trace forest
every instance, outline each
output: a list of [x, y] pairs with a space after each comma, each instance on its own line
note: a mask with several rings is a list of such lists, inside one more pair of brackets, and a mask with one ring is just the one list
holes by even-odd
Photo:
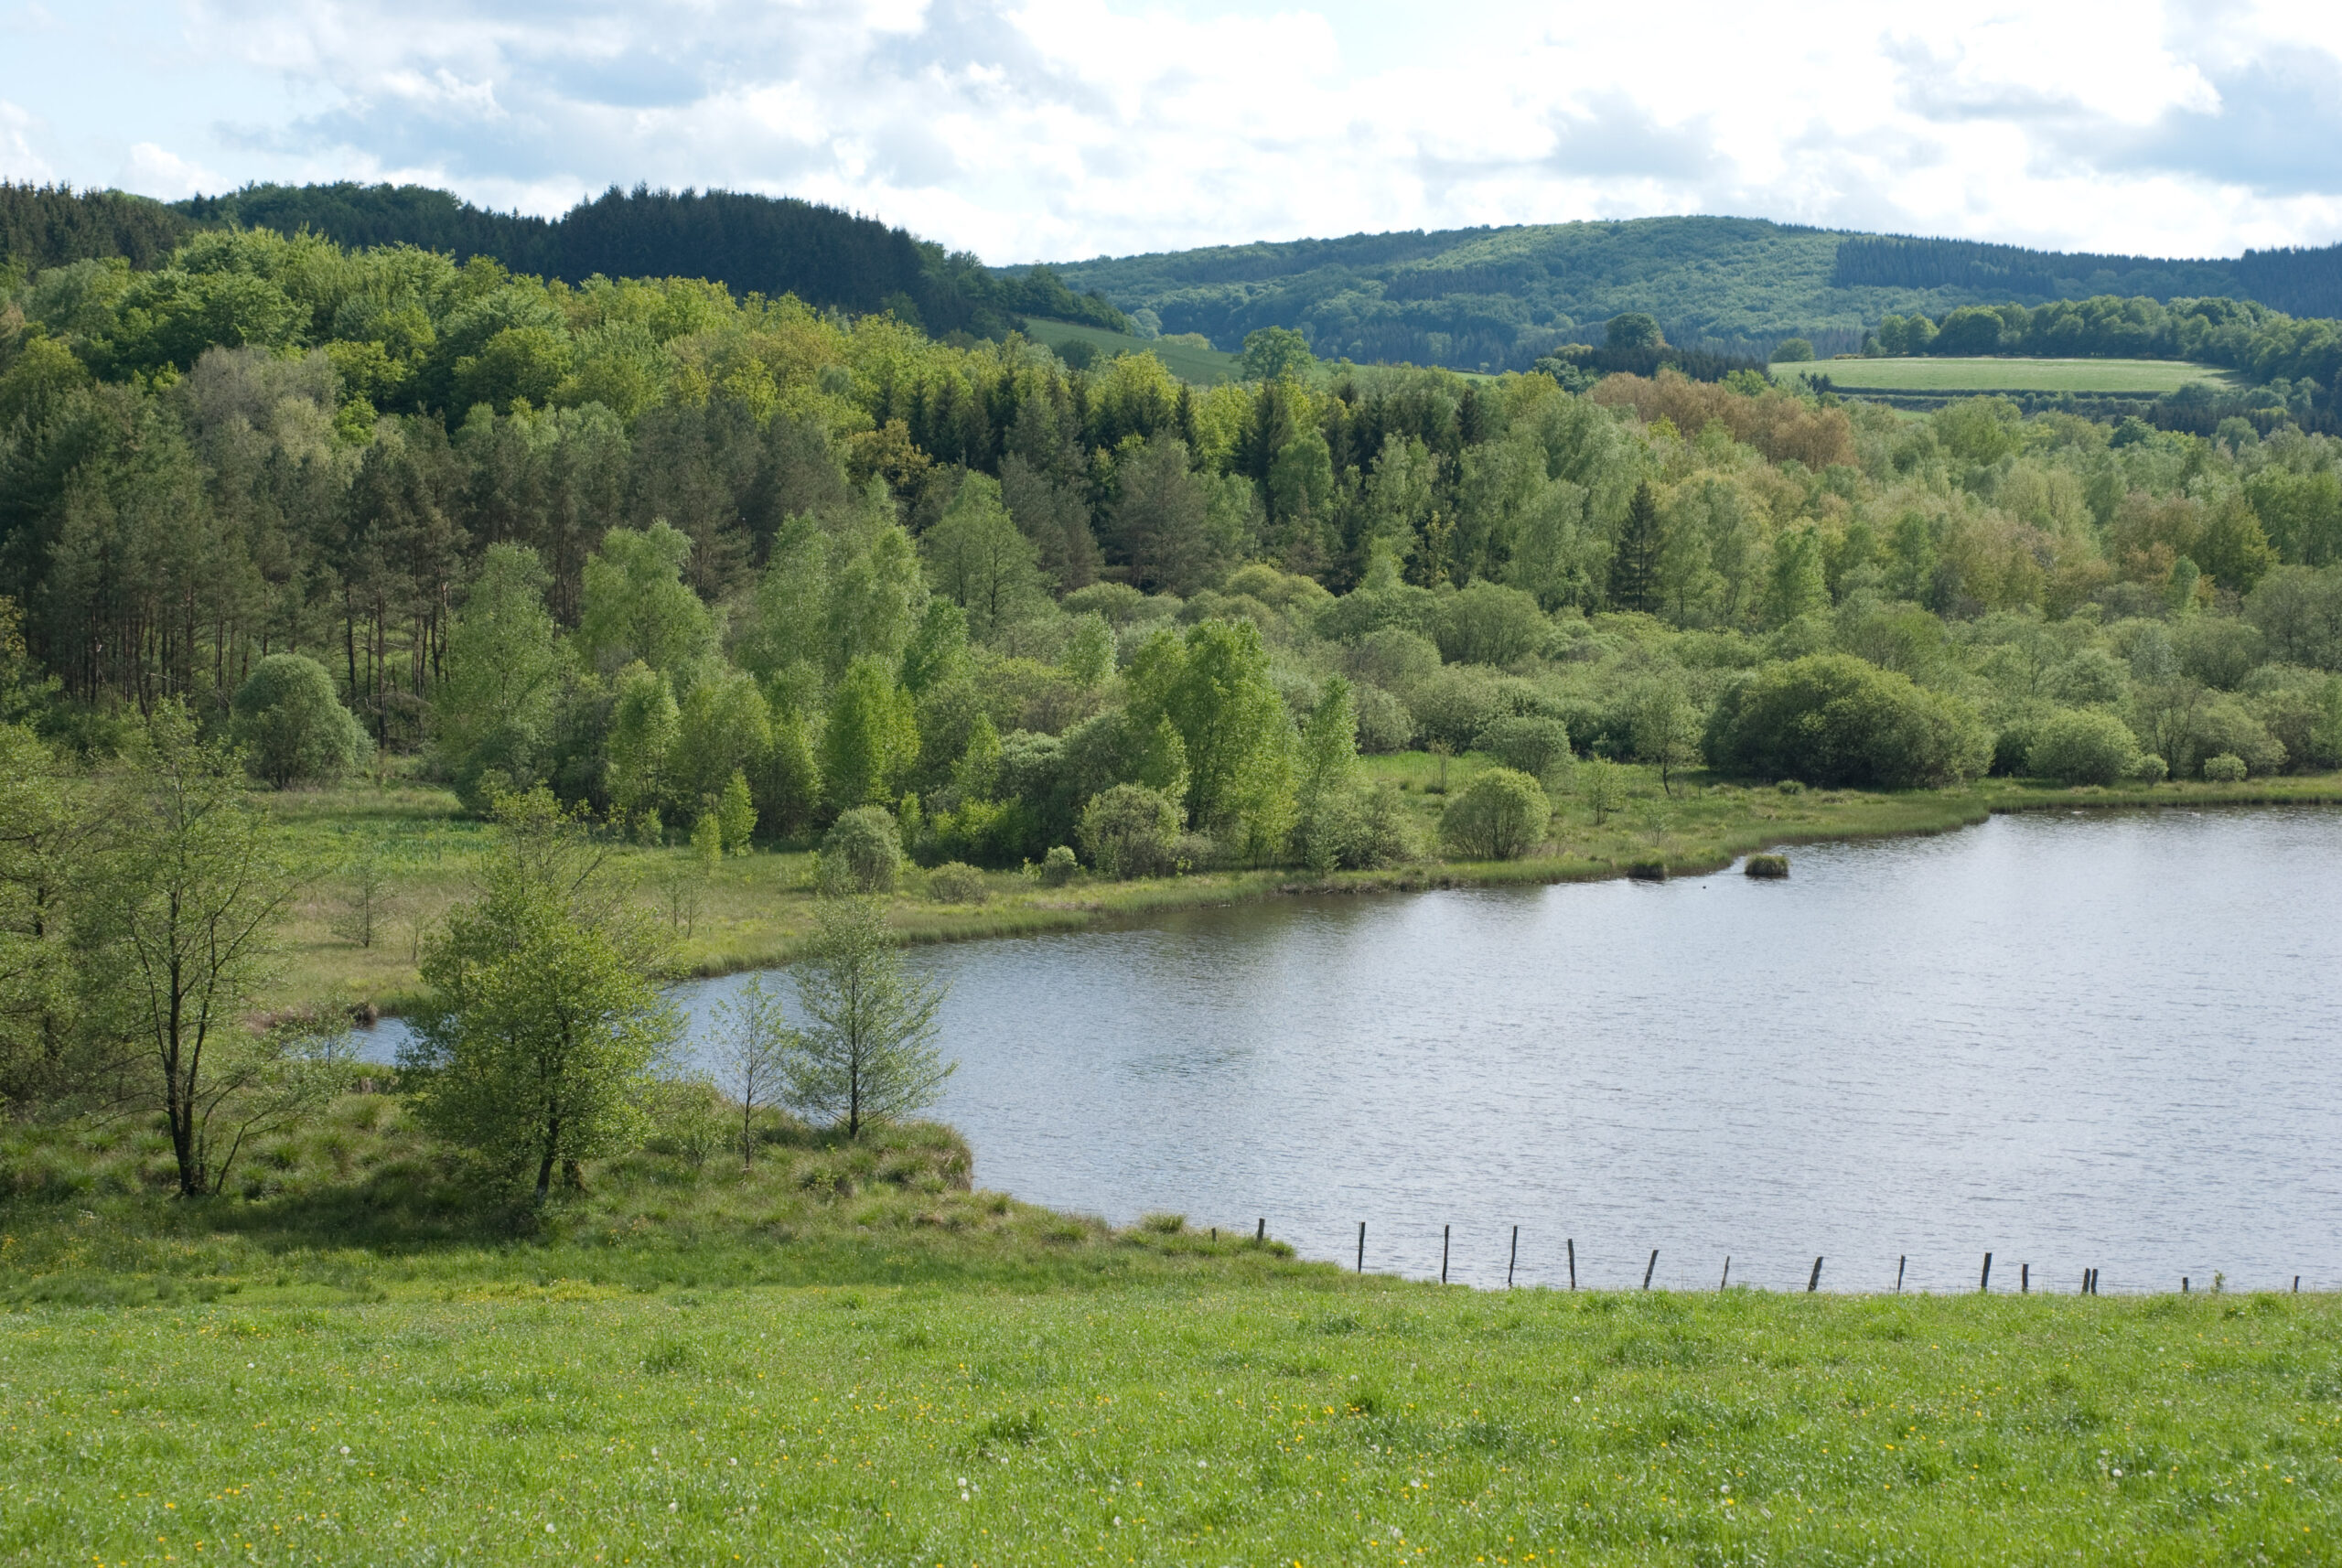
[[[360, 750], [417, 755], [477, 808], [535, 784], [652, 838], [727, 821], [726, 842], [812, 833], [865, 810], [916, 858], [1009, 866], [1059, 852], [1094, 865], [1376, 865], [1423, 852], [1354, 772], [1355, 755], [1421, 746], [1503, 758], [1517, 817], [1569, 787], [1574, 758], [1693, 766], [1819, 785], [1939, 785], [1994, 770], [2084, 782], [2329, 768], [2342, 761], [2342, 449], [2327, 437], [2230, 421], [2209, 439], [1969, 401], [1921, 421], [1734, 373], [1718, 382], [1614, 373], [1574, 394], [1547, 373], [1472, 381], [1441, 371], [1321, 365], [1292, 334], [1255, 334], [1243, 382], [1198, 390], [1140, 353], [1075, 369], [1026, 339], [939, 341], [885, 314], [853, 318], [683, 279], [549, 281], [440, 253], [237, 230], [196, 235], [156, 271], [83, 260], [21, 284], [0, 321], [0, 582], [23, 646], [12, 701], [69, 750], [102, 756], [129, 720], [167, 703], [261, 742], [273, 703], [341, 714], [268, 765], [280, 784], [351, 766]], [[1457, 838], [1499, 857], [1533, 848], [1542, 822], [1488, 838], [1459, 821]]]
[[1853, 234], [1748, 219], [1700, 216], [1383, 234], [1227, 246], [1067, 263], [1058, 270], [1074, 289], [1099, 289], [1135, 318], [1171, 332], [1198, 332], [1231, 349], [1249, 331], [1272, 326], [1303, 330], [1322, 357], [1443, 365], [1467, 371], [1526, 370], [1558, 344], [1595, 341], [1603, 322], [1624, 311], [1654, 315], [1671, 341], [1712, 352], [1764, 356], [1784, 337], [1808, 338], [1822, 355], [1857, 351], [1885, 316], [1942, 316], [1960, 308], [2132, 295], [2158, 303], [2222, 295], [2298, 316], [2342, 315], [2342, 248], [2251, 252], [2241, 259], [2186, 262], [2045, 252], [1963, 242]]
[[167, 205], [127, 195], [0, 182], [0, 276], [32, 273], [77, 261], [121, 257], [141, 271], [158, 265], [180, 243], [206, 230], [257, 228], [295, 235], [306, 231], [349, 248], [403, 245], [449, 254], [459, 263], [482, 256], [513, 270], [580, 285], [594, 276], [686, 275], [712, 279], [742, 295], [793, 295], [811, 305], [864, 313], [883, 309], [941, 335], [957, 330], [994, 337], [1015, 328], [1026, 313], [1122, 330], [1128, 321], [1101, 296], [1072, 295], [1046, 266], [995, 275], [976, 261], [876, 221], [806, 201], [740, 193], [612, 188], [554, 220], [484, 210], [443, 190], [414, 186], [262, 185]]

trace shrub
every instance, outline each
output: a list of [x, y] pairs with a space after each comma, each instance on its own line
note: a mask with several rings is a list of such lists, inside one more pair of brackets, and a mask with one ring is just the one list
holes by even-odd
[[1079, 868], [1079, 861], [1074, 850], [1067, 845], [1059, 844], [1050, 848], [1039, 866], [1038, 878], [1045, 886], [1064, 886], [1071, 882]]
[[985, 901], [989, 893], [981, 873], [974, 867], [962, 862], [951, 861], [936, 866], [927, 874], [929, 897], [935, 902], [946, 904], [978, 904]]
[[1472, 666], [1446, 665], [1409, 687], [1405, 697], [1420, 736], [1426, 742], [1442, 742], [1459, 752], [1470, 746], [1485, 725], [1510, 711], [1502, 678], [1491, 671]]
[[288, 652], [263, 658], [231, 698], [232, 734], [245, 749], [251, 772], [277, 788], [333, 779], [359, 763], [371, 748], [363, 730], [338, 700], [330, 674], [317, 660]]
[[1533, 716], [1508, 716], [1492, 720], [1481, 729], [1477, 748], [1503, 765], [1544, 782], [1552, 779], [1573, 759], [1567, 727], [1559, 720]]
[[2243, 781], [2248, 776], [2250, 770], [2244, 759], [2232, 753], [2222, 753], [2206, 758], [2201, 766], [2202, 777], [2208, 781], [2221, 783], [2235, 783]]
[[1529, 775], [1509, 768], [1493, 768], [1478, 775], [1446, 808], [1440, 822], [1443, 839], [1458, 854], [1475, 860], [1512, 860], [1528, 854], [1542, 838], [1551, 817], [1550, 804], [1542, 788]]
[[1759, 854], [1748, 855], [1743, 870], [1747, 877], [1758, 879], [1786, 879], [1789, 873], [1789, 861], [1785, 855], [1775, 854]]
[[1175, 868], [1179, 855], [1180, 817], [1177, 808], [1164, 794], [1141, 785], [1123, 783], [1094, 796], [1083, 811], [1078, 835], [1092, 864], [1106, 875], [1119, 879], [1167, 874]]
[[2110, 785], [2128, 777], [2139, 755], [2139, 746], [2128, 727], [2110, 713], [2071, 710], [2050, 716], [2035, 730], [2027, 753], [2025, 768], [2033, 775], [2071, 785]]
[[894, 818], [881, 807], [864, 806], [843, 812], [824, 837], [820, 853], [820, 873], [822, 890], [833, 893], [871, 893], [890, 891], [896, 886], [900, 872], [902, 852]]
[[1361, 754], [1386, 755], [1406, 750], [1416, 734], [1413, 717], [1403, 702], [1381, 687], [1361, 683], [1352, 688], [1357, 717], [1357, 744]]
[[1842, 654], [1817, 654], [1762, 668], [1726, 690], [1711, 717], [1705, 747], [1712, 765], [1725, 770], [1774, 778], [1797, 778], [1821, 786], [1921, 787], [1963, 780], [1982, 773], [1991, 757], [1993, 736], [1964, 703], [1918, 687], [1907, 677]]

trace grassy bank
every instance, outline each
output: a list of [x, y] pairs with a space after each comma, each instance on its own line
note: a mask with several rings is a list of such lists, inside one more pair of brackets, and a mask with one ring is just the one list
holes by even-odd
[[[1387, 869], [1314, 878], [1289, 867], [1121, 883], [1087, 879], [1052, 889], [1013, 872], [987, 873], [983, 903], [936, 904], [915, 872], [894, 901], [891, 918], [908, 940], [929, 941], [1073, 929], [1179, 908], [1265, 897], [1296, 890], [1391, 891], [1458, 886], [1530, 885], [1622, 875], [1633, 868], [1663, 865], [1673, 875], [1714, 871], [1756, 850], [1829, 840], [1949, 831], [2002, 811], [2342, 801], [2342, 775], [2283, 778], [2229, 786], [2196, 783], [2111, 789], [2058, 788], [1996, 779], [1960, 789], [1896, 793], [1810, 790], [1793, 794], [1687, 775], [1664, 790], [1652, 769], [1628, 767], [1625, 800], [1600, 822], [1579, 798], [1561, 794], [1550, 840], [1534, 857], [1497, 865], [1427, 859]], [[393, 782], [268, 797], [319, 869], [288, 930], [287, 1000], [403, 1012], [416, 995], [419, 934], [467, 892], [487, 829], [462, 815], [452, 793], [424, 786]], [[703, 874], [688, 850], [622, 848], [616, 860], [647, 899], [668, 912], [682, 967], [705, 976], [788, 962], [811, 929], [811, 855], [803, 850], [760, 850]], [[1421, 841], [1432, 844], [1445, 800], [1485, 764], [1471, 756], [1446, 760], [1414, 753], [1364, 760], [1367, 776], [1397, 785]], [[351, 865], [371, 856], [383, 877], [372, 943], [362, 947], [350, 934], [356, 901]]]

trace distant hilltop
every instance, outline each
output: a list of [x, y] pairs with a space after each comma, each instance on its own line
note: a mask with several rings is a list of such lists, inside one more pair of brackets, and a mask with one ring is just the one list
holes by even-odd
[[1070, 289], [1099, 292], [1148, 329], [1203, 335], [1223, 349], [1240, 346], [1246, 333], [1271, 325], [1302, 330], [1319, 357], [1439, 364], [1466, 370], [1524, 369], [1564, 342], [1600, 342], [1599, 324], [1630, 310], [1657, 317], [1672, 342], [1721, 352], [1763, 355], [1785, 337], [1807, 338], [1821, 354], [1853, 351], [1884, 317], [2013, 302], [2029, 305], [2107, 295], [2159, 300], [2215, 295], [2252, 300], [2295, 316], [2342, 316], [2342, 247], [2247, 252], [2242, 258], [2187, 260], [2046, 252], [1972, 242], [1867, 234], [1725, 217], [1679, 217], [1381, 234], [1215, 247], [1060, 264], [1055, 270]]
[[1319, 358], [1437, 365], [1468, 371], [1526, 370], [1563, 344], [1601, 342], [1601, 324], [1624, 312], [1649, 313], [1680, 348], [1762, 358], [1785, 338], [1805, 338], [1823, 356], [1856, 350], [1887, 317], [1941, 316], [1964, 306], [2118, 296], [2163, 302], [2214, 296], [2251, 301], [2295, 317], [2342, 317], [2342, 245], [2197, 260], [2050, 252], [1975, 242], [1841, 231], [1735, 217], [1680, 217], [1378, 234], [1212, 247], [1044, 266], [992, 267], [873, 219], [793, 199], [723, 191], [612, 189], [553, 220], [486, 210], [438, 188], [381, 185], [259, 185], [169, 205], [117, 192], [0, 183], [0, 279], [86, 258], [122, 257], [139, 269], [159, 265], [192, 232], [229, 225], [317, 232], [349, 247], [405, 242], [549, 277], [681, 275], [858, 313], [888, 309], [934, 333], [998, 337], [1035, 317], [1152, 336], [1198, 334], [1228, 352], [1265, 326], [1300, 330]]

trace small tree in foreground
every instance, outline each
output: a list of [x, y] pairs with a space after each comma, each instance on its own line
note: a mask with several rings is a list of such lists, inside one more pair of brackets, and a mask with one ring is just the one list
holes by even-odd
[[933, 1104], [957, 1064], [942, 1061], [936, 1047], [936, 1016], [945, 994], [941, 984], [908, 974], [878, 900], [866, 897], [832, 897], [822, 901], [813, 941], [795, 977], [806, 1026], [789, 1061], [787, 1098], [806, 1115], [844, 1126], [849, 1138], [857, 1137], [864, 1122], [897, 1118]]
[[293, 1118], [316, 1100], [328, 1079], [333, 1055], [313, 1030], [256, 1031], [248, 1022], [277, 974], [278, 932], [298, 884], [271, 826], [247, 798], [235, 752], [200, 742], [185, 710], [172, 703], [156, 711], [112, 789], [104, 833], [90, 855], [76, 941], [86, 1021], [94, 1032], [150, 1064], [132, 1079], [135, 1100], [150, 1100], [165, 1113], [183, 1197], [217, 1192], [246, 1136]]
[[744, 1170], [753, 1164], [756, 1112], [778, 1101], [788, 1085], [790, 1061], [802, 1045], [800, 1035], [787, 1023], [781, 994], [765, 988], [761, 978], [752, 978], [714, 1009], [719, 1037], [717, 1082], [740, 1108], [740, 1144]]
[[655, 986], [663, 949], [651, 920], [623, 899], [605, 874], [605, 851], [587, 838], [582, 823], [541, 789], [497, 804], [502, 840], [490, 854], [476, 898], [451, 910], [425, 945], [420, 971], [430, 990], [400, 1064], [414, 1073], [417, 1113], [429, 1130], [517, 1172], [534, 1165], [536, 1197], [545, 1199], [556, 1167], [628, 1147], [641, 1129], [647, 1078], [680, 1030], [678, 1016]]

